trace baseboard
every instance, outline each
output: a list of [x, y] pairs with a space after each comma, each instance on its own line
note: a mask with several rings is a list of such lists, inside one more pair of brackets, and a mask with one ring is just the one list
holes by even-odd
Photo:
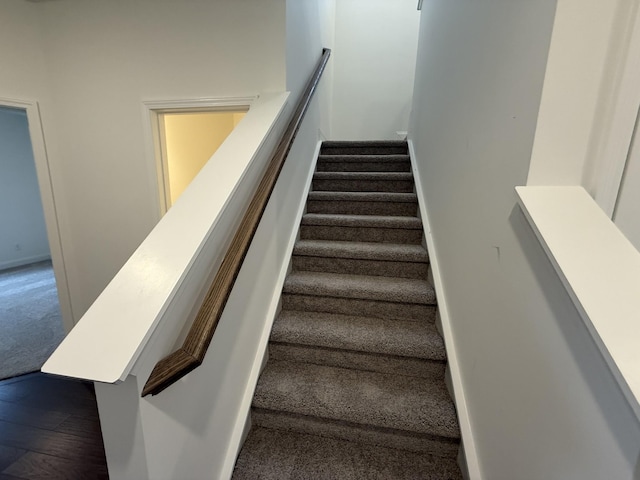
[[46, 254], [38, 255], [12, 260], [10, 261], [0, 262], [0, 271], [3, 270], [24, 266], [35, 263], [52, 259], [49, 253]]
[[431, 232], [424, 193], [419, 179], [420, 174], [412, 141], [408, 141], [411, 164], [416, 181], [415, 185], [419, 203], [419, 208], [429, 255], [431, 268], [431, 273], [438, 303], [439, 320], [439, 327], [445, 343], [447, 353], [448, 365], [447, 371], [449, 387], [456, 405], [462, 438], [460, 451], [458, 459], [458, 463], [466, 480], [482, 480], [478, 456], [473, 434], [462, 381], [459, 362], [455, 346], [446, 296], [438, 263], [438, 257]]
[[268, 356], [267, 346], [274, 320], [279, 310], [281, 293], [286, 277], [289, 271], [290, 259], [297, 239], [300, 222], [306, 207], [306, 196], [310, 188], [322, 141], [318, 141], [303, 191], [305, 195], [302, 199], [294, 221], [294, 227], [291, 233], [284, 255], [284, 260], [275, 284], [273, 296], [265, 316], [265, 321], [258, 348], [254, 360], [251, 373], [246, 390], [242, 399], [238, 417], [236, 420], [220, 475], [220, 479], [230, 479], [240, 450], [248, 433], [247, 426], [251, 425], [250, 414], [251, 404], [259, 376], [266, 363]]

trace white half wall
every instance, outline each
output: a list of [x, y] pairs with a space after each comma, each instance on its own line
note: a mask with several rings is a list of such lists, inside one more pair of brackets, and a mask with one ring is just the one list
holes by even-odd
[[420, 17], [416, 0], [351, 0], [336, 2], [335, 52], [334, 61], [334, 81], [332, 105], [332, 140], [398, 139], [396, 131], [407, 131], [409, 120], [417, 47], [418, 29]]
[[[96, 385], [111, 479], [229, 478], [238, 452], [263, 357], [304, 205], [327, 108], [327, 77], [323, 79], [295, 140], [238, 277], [203, 364], [157, 396], [140, 398], [140, 392], [156, 361], [173, 351], [184, 318], [193, 317], [198, 302], [184, 300], [196, 298], [204, 282], [193, 282], [193, 276], [206, 276], [211, 267], [204, 261], [195, 263], [179, 288], [175, 298], [125, 383], [110, 385]], [[330, 15], [312, 15], [318, 7], [313, 1], [299, 2], [291, 0], [291, 8], [287, 13], [287, 41], [288, 87], [291, 91], [290, 103], [297, 99], [319, 59], [325, 39], [318, 32], [331, 31]], [[252, 166], [234, 192], [212, 237], [211, 245], [202, 248], [219, 256], [223, 255], [222, 242], [233, 233], [225, 227], [238, 222], [251, 190], [272, 148], [288, 120], [288, 115], [279, 119]], [[190, 215], [186, 207], [190, 194], [203, 193], [204, 181], [212, 175], [214, 164], [209, 162], [179, 202], [167, 215]], [[234, 155], [233, 142], [227, 142], [214, 156]], [[252, 114], [251, 110], [230, 137], [248, 126]], [[293, 25], [301, 16], [309, 21], [301, 26]], [[294, 68], [294, 59], [305, 63], [305, 67]], [[221, 261], [212, 258], [213, 266]], [[322, 5], [331, 7], [332, 1]]]
[[526, 183], [555, 10], [555, 0], [507, 2], [500, 0], [431, 0], [423, 3], [412, 120], [409, 135], [415, 147], [418, 180], [423, 189], [436, 249], [429, 254], [437, 257], [444, 288], [438, 294], [447, 302], [482, 478], [489, 480], [591, 479], [610, 478], [634, 480], [639, 476], [640, 426], [517, 203], [514, 186]]
[[0, 107], [0, 228], [3, 233], [0, 237], [0, 269], [9, 268], [47, 259], [50, 255], [43, 211], [30, 137], [26, 110]]

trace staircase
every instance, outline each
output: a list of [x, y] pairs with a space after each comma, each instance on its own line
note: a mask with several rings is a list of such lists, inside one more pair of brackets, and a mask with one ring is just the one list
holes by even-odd
[[252, 405], [252, 427], [236, 463], [233, 479], [462, 479], [456, 460], [459, 444], [459, 429], [455, 409], [444, 382], [446, 354], [443, 342], [435, 327], [436, 298], [428, 279], [428, 255], [422, 244], [423, 234], [406, 142], [323, 142], [292, 262], [292, 269], [285, 282], [281, 298], [282, 309], [274, 323], [269, 345], [269, 357], [258, 383]]

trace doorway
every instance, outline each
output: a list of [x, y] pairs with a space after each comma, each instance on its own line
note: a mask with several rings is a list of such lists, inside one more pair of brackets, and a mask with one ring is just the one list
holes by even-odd
[[247, 110], [235, 110], [191, 113], [186, 112], [174, 113], [169, 112], [160, 114], [159, 119], [161, 127], [161, 143], [163, 163], [164, 193], [163, 197], [166, 204], [166, 209], [173, 205], [202, 168], [244, 116]]
[[150, 155], [154, 166], [159, 215], [163, 216], [182, 194], [191, 182], [241, 120], [249, 109], [254, 97], [207, 99], [144, 102], [144, 113], [150, 121], [147, 133]]
[[0, 379], [8, 378], [38, 370], [64, 337], [64, 333], [59, 297], [52, 263], [42, 198], [40, 189], [27, 109], [0, 104], [0, 223], [2, 231], [0, 238]]

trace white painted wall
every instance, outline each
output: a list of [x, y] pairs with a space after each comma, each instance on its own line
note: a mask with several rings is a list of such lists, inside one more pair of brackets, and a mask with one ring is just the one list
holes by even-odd
[[448, 305], [457, 358], [460, 366], [482, 477], [493, 480], [560, 478], [564, 479], [639, 478], [640, 427], [548, 259], [516, 203], [514, 188], [527, 180], [556, 1], [529, 2], [432, 0], [423, 3], [416, 82], [410, 131], [419, 167], [417, 177], [426, 196], [426, 206], [436, 248], [429, 253], [437, 258], [444, 285], [438, 299]]
[[332, 104], [332, 138], [350, 140], [373, 139], [397, 139], [396, 131], [406, 131], [408, 126], [414, 75], [420, 14], [416, 0], [349, 0], [336, 2], [335, 52], [334, 61], [334, 90]]
[[0, 236], [0, 269], [13, 267], [47, 259], [50, 255], [48, 241], [30, 137], [26, 111], [0, 107], [0, 228], [2, 232]]
[[606, 144], [612, 125], [613, 101], [620, 87], [623, 63], [629, 48], [630, 34], [638, 4], [637, 0], [558, 0], [544, 85], [529, 175], [527, 185], [583, 185], [596, 197], [599, 186], [598, 178], [609, 162], [614, 161]]
[[[309, 78], [309, 73], [314, 69], [323, 48], [332, 48], [332, 55], [323, 75], [323, 79], [319, 86], [317, 95], [322, 99], [308, 113], [307, 124], [318, 124], [321, 139], [331, 138], [332, 99], [334, 86], [335, 44], [335, 26], [336, 0], [286, 0], [286, 62], [287, 90], [291, 91], [294, 101], [301, 94]], [[307, 148], [314, 148], [312, 142], [307, 144]], [[309, 155], [313, 151], [307, 150], [304, 155]]]
[[14, 10], [3, 10], [2, 18], [11, 28], [2, 31], [0, 96], [22, 93], [40, 101], [49, 156], [62, 225], [62, 235], [73, 308], [77, 319], [81, 316], [159, 219], [154, 167], [145, 157], [141, 101], [150, 100], [234, 96], [251, 96], [261, 91], [282, 91], [285, 87], [285, 29], [284, 0], [250, 1], [182, 2], [141, 0], [134, 2], [87, 2], [80, 0], [62, 0], [33, 5], [21, 0], [7, 0]]
[[47, 74], [41, 38], [39, 9], [37, 5], [19, 0], [2, 0], [2, 15], [0, 15], [0, 57], [3, 66], [0, 70], [0, 96], [7, 98], [49, 100]]

